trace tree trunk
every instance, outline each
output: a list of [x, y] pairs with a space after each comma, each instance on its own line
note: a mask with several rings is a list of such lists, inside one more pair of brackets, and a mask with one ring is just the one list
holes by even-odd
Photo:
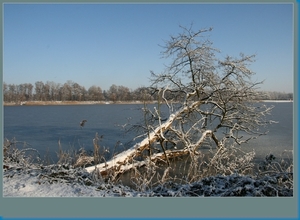
[[[140, 167], [145, 165], [147, 161], [136, 161], [134, 158], [141, 155], [144, 150], [149, 149], [150, 145], [158, 140], [161, 134], [169, 129], [173, 122], [175, 120], [180, 117], [180, 115], [197, 107], [201, 104], [201, 101], [194, 102], [188, 106], [183, 107], [173, 114], [170, 115], [168, 120], [160, 125], [153, 131], [149, 135], [149, 136], [129, 149], [115, 156], [110, 160], [94, 166], [87, 167], [86, 169], [89, 173], [96, 169], [100, 172], [102, 176], [106, 176], [111, 174], [115, 176], [123, 173], [135, 167]], [[165, 161], [169, 158], [174, 158], [180, 156], [185, 155], [196, 150], [203, 142], [208, 135], [215, 136], [211, 130], [206, 130], [201, 137], [196, 143], [191, 146], [186, 146], [185, 148], [178, 150], [167, 150], [164, 152], [154, 154], [147, 158], [154, 162], [161, 161]]]

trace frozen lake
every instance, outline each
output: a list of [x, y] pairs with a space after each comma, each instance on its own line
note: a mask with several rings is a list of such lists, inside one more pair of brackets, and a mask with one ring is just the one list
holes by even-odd
[[[111, 155], [114, 150], [119, 152], [132, 146], [136, 142], [130, 142], [135, 135], [133, 133], [125, 134], [124, 130], [121, 126], [129, 122], [134, 124], [144, 117], [141, 110], [144, 105], [134, 104], [112, 104], [108, 105], [78, 105], [56, 106], [4, 106], [4, 138], [11, 139], [16, 137], [16, 140], [28, 143], [30, 147], [37, 149], [42, 157], [46, 154], [50, 155], [54, 162], [57, 158], [55, 153], [58, 152], [58, 140], [64, 149], [79, 149], [83, 147], [87, 150], [93, 150], [93, 140], [96, 132], [104, 137], [99, 145], [110, 149]], [[276, 156], [280, 157], [283, 151], [287, 150], [290, 151], [293, 149], [293, 102], [267, 102], [266, 105], [273, 105], [275, 106], [269, 119], [280, 122], [269, 126], [269, 134], [250, 141], [244, 148], [248, 150], [255, 149], [257, 158], [264, 158], [267, 154], [272, 153]], [[85, 125], [81, 130], [79, 123], [83, 119], [87, 120]], [[115, 149], [117, 141], [119, 143]]]

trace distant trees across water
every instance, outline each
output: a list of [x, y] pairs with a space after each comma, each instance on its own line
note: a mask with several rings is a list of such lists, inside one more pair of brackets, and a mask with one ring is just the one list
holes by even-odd
[[[50, 81], [45, 82], [38, 81], [33, 85], [30, 83], [25, 83], [17, 85], [15, 84], [9, 84], [3, 83], [3, 94], [4, 102], [10, 102], [39, 101], [110, 101], [114, 102], [121, 101], [125, 102], [134, 101], [157, 101], [156, 92], [154, 95], [152, 89], [148, 87], [142, 87], [132, 90], [130, 88], [120, 85], [118, 86], [114, 84], [110, 86], [109, 90], [102, 90], [101, 87], [94, 85], [87, 89], [75, 82], [69, 80], [63, 84]], [[262, 92], [266, 94], [267, 99], [274, 100], [293, 100], [293, 93], [273, 92]], [[174, 101], [176, 101], [176, 96], [174, 96]], [[175, 94], [169, 94], [173, 96]]]
[[102, 90], [101, 87], [94, 85], [87, 89], [75, 82], [69, 80], [63, 84], [50, 81], [45, 82], [38, 81], [33, 85], [30, 83], [25, 83], [17, 85], [15, 84], [9, 84], [3, 83], [3, 94], [4, 102], [13, 102], [36, 101], [114, 101], [112, 102], [121, 101], [134, 101], [139, 100], [152, 101], [156, 99], [156, 97], [151, 95], [150, 88], [142, 87], [132, 90], [122, 85], [118, 86], [114, 84], [110, 86], [109, 90]]

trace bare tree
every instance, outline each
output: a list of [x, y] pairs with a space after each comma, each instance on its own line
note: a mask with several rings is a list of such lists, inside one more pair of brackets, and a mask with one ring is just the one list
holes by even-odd
[[[263, 82], [252, 82], [251, 77], [254, 73], [246, 66], [253, 61], [254, 55], [248, 56], [241, 54], [239, 58], [233, 58], [228, 56], [223, 60], [216, 59], [215, 54], [219, 51], [212, 47], [212, 43], [203, 37], [204, 33], [211, 31], [211, 29], [194, 32], [190, 29], [183, 28], [184, 32], [168, 41], [165, 48], [164, 54], [166, 58], [175, 57], [170, 65], [163, 74], [158, 74], [152, 73], [153, 84], [155, 89], [163, 101], [168, 105], [171, 111], [171, 100], [165, 96], [166, 92], [173, 94], [180, 93], [180, 103], [182, 103], [179, 110], [175, 114], [175, 122], [168, 130], [173, 142], [182, 142], [183, 146], [196, 150], [201, 145], [202, 139], [208, 134], [219, 148], [225, 146], [228, 141], [231, 140], [238, 144], [244, 143], [258, 135], [266, 134], [260, 127], [270, 123], [270, 121], [266, 121], [264, 116], [270, 113], [271, 109], [262, 104], [258, 105], [256, 100], [261, 98], [256, 86]], [[164, 141], [168, 141], [168, 139], [162, 132], [161, 137]], [[221, 134], [219, 138], [217, 134]]]
[[60, 84], [58, 83], [56, 83], [52, 81], [47, 81], [45, 85], [47, 85], [47, 86], [49, 89], [49, 100], [52, 101], [57, 101], [58, 99]]
[[43, 85], [43, 91], [42, 93], [45, 101], [50, 101], [51, 99], [51, 88], [49, 84], [47, 83]]
[[112, 84], [107, 92], [109, 100], [115, 102], [119, 99], [118, 94], [118, 85], [117, 87], [114, 83], [113, 86]]
[[156, 100], [156, 97], [152, 93], [151, 88], [147, 87], [140, 87], [138, 88], [133, 91], [132, 92], [132, 99], [136, 101], [151, 101]]
[[44, 96], [45, 98], [44, 91], [44, 83], [42, 81], [39, 81], [35, 82], [35, 100], [40, 101], [45, 101]]
[[3, 98], [4, 102], [9, 102], [10, 100], [9, 99], [9, 95], [8, 86], [4, 81], [3, 84], [2, 90]]
[[8, 97], [10, 98], [8, 98], [10, 102], [16, 102], [18, 101], [17, 94], [17, 85], [13, 84], [9, 84], [8, 87]]
[[119, 101], [128, 101], [132, 100], [131, 93], [129, 88], [124, 86], [118, 86], [114, 84], [113, 85], [112, 84], [107, 92], [109, 100], [114, 102]]
[[26, 101], [31, 101], [33, 97], [33, 85], [30, 83], [25, 83], [26, 91], [26, 95], [25, 93], [26, 99]]
[[73, 83], [72, 88], [73, 100], [78, 101], [83, 101], [84, 99], [84, 97], [86, 93], [86, 89], [82, 86], [81, 86], [77, 83]]
[[72, 101], [72, 88], [73, 82], [70, 80], [69, 80], [65, 83], [64, 84], [60, 89], [61, 97], [62, 102], [63, 101]]
[[272, 91], [267, 91], [269, 92], [264, 92], [269, 96], [267, 97], [271, 100], [293, 100], [293, 93], [278, 92], [274, 91], [270, 92]]
[[90, 102], [91, 101], [100, 101], [104, 100], [104, 95], [103, 97], [102, 89], [98, 86], [92, 85], [94, 86], [91, 86], [88, 90], [88, 94]]
[[117, 90], [119, 101], [130, 101], [131, 99], [131, 93], [129, 88], [124, 86], [119, 86], [118, 85]]
[[[216, 147], [215, 156], [228, 146], [235, 144], [240, 145], [250, 140], [266, 133], [265, 126], [273, 122], [266, 119], [266, 115], [270, 114], [272, 107], [268, 107], [256, 101], [263, 98], [257, 87], [261, 82], [251, 82], [251, 76], [255, 74], [247, 67], [253, 61], [254, 55], [248, 56], [241, 54], [239, 58], [227, 57], [222, 61], [215, 55], [220, 52], [213, 47], [207, 36], [212, 29], [203, 29], [195, 32], [190, 28], [181, 27], [183, 32], [176, 36], [171, 36], [170, 40], [166, 42], [163, 53], [164, 57], [173, 60], [163, 73], [157, 74], [152, 72], [152, 88], [158, 97], [158, 106], [152, 110], [144, 108], [145, 114], [152, 116], [152, 124], [148, 117], [144, 125], [145, 131], [145, 139], [131, 148], [103, 164], [96, 165], [103, 175], [110, 173], [119, 174], [134, 167], [143, 165], [147, 163], [139, 158], [147, 151], [147, 159], [153, 161], [162, 160], [168, 163], [170, 158], [186, 154], [193, 155], [207, 142]], [[162, 119], [161, 105], [167, 106], [169, 117]], [[160, 147], [160, 152], [152, 153], [151, 149]], [[89, 167], [87, 171], [93, 171], [95, 167]]]

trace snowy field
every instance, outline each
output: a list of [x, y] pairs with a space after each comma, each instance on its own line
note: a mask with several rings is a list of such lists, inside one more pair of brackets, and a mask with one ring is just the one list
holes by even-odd
[[[228, 176], [217, 176], [205, 178], [200, 181], [189, 184], [182, 185], [168, 182], [150, 189], [146, 189], [143, 191], [137, 191], [122, 185], [115, 185], [104, 183], [94, 177], [93, 173], [88, 173], [84, 168], [76, 168], [66, 165], [55, 165], [35, 167], [34, 166], [25, 168], [18, 167], [17, 164], [4, 164], [3, 177], [3, 196], [6, 197], [192, 197], [196, 196], [201, 197], [217, 196], [228, 197], [243, 196], [258, 197], [273, 196], [271, 197], [282, 196], [293, 197], [293, 184], [287, 184], [290, 178], [287, 174], [280, 174], [264, 176], [259, 178], [255, 178], [250, 176], [243, 176], [236, 174]], [[287, 182], [284, 184], [280, 183]]]

